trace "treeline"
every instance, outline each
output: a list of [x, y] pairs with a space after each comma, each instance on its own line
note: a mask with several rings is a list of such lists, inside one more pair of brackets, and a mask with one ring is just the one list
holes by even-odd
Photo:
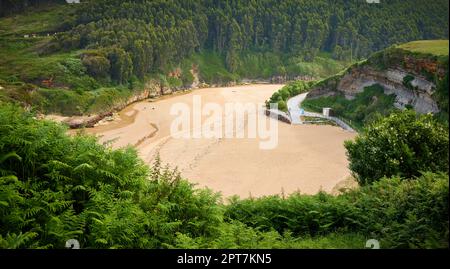
[[273, 0], [253, 1], [234, 0], [226, 1], [209, 0], [143, 1], [99, 0], [86, 2], [75, 7], [75, 16], [68, 17], [64, 24], [69, 30], [59, 35], [56, 42], [50, 48], [54, 50], [83, 48], [99, 50], [94, 58], [88, 55], [85, 61], [94, 76], [101, 75], [96, 69], [107, 69], [109, 62], [111, 78], [119, 82], [126, 80], [132, 75], [142, 77], [149, 72], [165, 71], [172, 63], [178, 63], [184, 58], [194, 52], [206, 49], [215, 51], [223, 55], [229, 72], [236, 72], [243, 52], [272, 52], [300, 57], [309, 62], [321, 51], [326, 51], [332, 54], [334, 58], [350, 60], [367, 56], [372, 52], [396, 43], [402, 43], [410, 40], [448, 38], [448, 2], [444, 0], [432, 1], [413, 0], [409, 1], [392, 0], [384, 1], [380, 4], [369, 4], [365, 1], [295, 0], [277, 1]]

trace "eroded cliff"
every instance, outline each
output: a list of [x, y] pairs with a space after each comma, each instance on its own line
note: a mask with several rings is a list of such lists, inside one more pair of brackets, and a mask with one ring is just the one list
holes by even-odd
[[376, 84], [382, 85], [385, 95], [395, 94], [395, 101], [394, 106], [400, 109], [407, 107], [411, 107], [420, 113], [437, 113], [441, 111], [438, 99], [435, 94], [440, 81], [445, 78], [448, 68], [448, 56], [438, 56], [430, 54], [415, 53], [396, 47], [375, 54], [366, 61], [356, 64], [339, 74], [318, 83], [313, 88], [308, 96], [310, 98], [314, 98], [339, 94], [343, 95], [348, 99], [352, 99], [366, 87]]

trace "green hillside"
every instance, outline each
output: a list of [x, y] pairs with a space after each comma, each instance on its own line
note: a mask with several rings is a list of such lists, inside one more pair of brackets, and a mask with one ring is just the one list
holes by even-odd
[[[0, 99], [18, 102], [44, 113], [56, 113], [66, 115], [76, 115], [98, 113], [111, 108], [101, 100], [111, 97], [114, 104], [139, 93], [150, 80], [168, 86], [175, 90], [189, 86], [193, 79], [190, 70], [195, 66], [199, 67], [199, 80], [208, 84], [229, 84], [244, 79], [273, 79], [281, 81], [304, 77], [316, 79], [325, 78], [342, 70], [350, 64], [392, 44], [421, 39], [448, 38], [448, 15], [443, 7], [448, 7], [448, 1], [442, 0], [426, 3], [420, 0], [408, 1], [391, 1], [387, 4], [374, 5], [326, 0], [308, 0], [299, 5], [296, 0], [284, 1], [280, 4], [273, 0], [255, 1], [245, 1], [237, 0], [221, 3], [209, 0], [195, 1], [135, 1], [103, 0], [87, 1], [77, 5], [68, 5], [59, 0], [35, 1], [2, 1], [3, 8], [0, 20], [0, 75]], [[182, 71], [175, 77], [167, 77], [177, 69]], [[397, 25], [409, 25], [405, 30]]]
[[[381, 72], [393, 67], [410, 73], [404, 79], [404, 84], [408, 85], [408, 77], [411, 81], [416, 76], [422, 77], [435, 84], [435, 91], [431, 97], [437, 104], [441, 111], [434, 116], [448, 126], [449, 112], [448, 100], [449, 96], [448, 83], [448, 60], [449, 40], [421, 40], [393, 46], [375, 53], [366, 59], [352, 65], [338, 73], [325, 79], [310, 82], [306, 85], [297, 82], [291, 83], [272, 96], [268, 102], [277, 103], [286, 110], [284, 104], [291, 97], [301, 92], [312, 91], [320, 89], [334, 94], [326, 97], [308, 98], [301, 104], [303, 108], [310, 111], [321, 112], [323, 107], [329, 107], [333, 109], [335, 116], [340, 117], [358, 130], [362, 130], [365, 124], [381, 116], [385, 116], [397, 110], [394, 106], [395, 95], [385, 95], [383, 88], [379, 85], [368, 86], [352, 100], [347, 99], [342, 92], [337, 91], [338, 84], [345, 76], [356, 70], [363, 70], [366, 66]], [[410, 90], [414, 91], [414, 87], [408, 86]], [[305, 85], [299, 88], [300, 84]]]
[[419, 41], [415, 41], [407, 43], [397, 46], [399, 48], [413, 52], [421, 53], [426, 54], [430, 54], [438, 56], [448, 56], [449, 54], [449, 40], [421, 40]]
[[[68, 239], [77, 239], [82, 249], [187, 249], [364, 248], [368, 239], [379, 240], [381, 248], [416, 249], [449, 248], [449, 199], [448, 46], [448, 1], [400, 0], [383, 1], [376, 5], [361, 1], [314, 0], [227, 0], [92, 0], [69, 6], [62, 0], [0, 0], [0, 249], [63, 249]], [[150, 88], [180, 90], [190, 87], [196, 74], [201, 82], [226, 86], [245, 78], [293, 80], [308, 77], [316, 80], [295, 80], [269, 98], [285, 109], [288, 98], [301, 93], [319, 89], [335, 95], [305, 100], [304, 106], [319, 112], [322, 106], [328, 106], [359, 128], [355, 138], [344, 143], [349, 169], [359, 186], [354, 189], [339, 189], [332, 195], [322, 191], [312, 196], [299, 193], [243, 199], [236, 197], [226, 198], [208, 188], [199, 188], [182, 177], [178, 171], [163, 166], [159, 158], [148, 166], [133, 146], [116, 149], [83, 132], [69, 135], [67, 126], [43, 119], [41, 113], [56, 113], [64, 115], [87, 115], [108, 112], [120, 103]], [[367, 87], [350, 100], [336, 88], [342, 77], [367, 67], [374, 72], [383, 72], [394, 67], [405, 69], [403, 85], [413, 92], [417, 87], [411, 84], [416, 75], [436, 84], [432, 97], [441, 111], [434, 115], [417, 113], [409, 108], [401, 111], [393, 108], [394, 98], [385, 94], [379, 84]], [[247, 169], [244, 162], [239, 169]]]

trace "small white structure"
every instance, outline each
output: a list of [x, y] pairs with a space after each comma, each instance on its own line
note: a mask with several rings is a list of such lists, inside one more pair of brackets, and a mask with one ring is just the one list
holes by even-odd
[[66, 0], [67, 3], [71, 4], [76, 3], [74, 4], [80, 3], [80, 0]]
[[323, 114], [322, 112], [323, 116], [327, 117], [331, 116], [330, 115], [331, 108], [323, 108]]

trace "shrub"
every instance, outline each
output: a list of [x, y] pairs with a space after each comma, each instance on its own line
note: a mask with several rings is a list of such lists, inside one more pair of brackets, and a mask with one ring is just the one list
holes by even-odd
[[82, 61], [83, 65], [87, 68], [87, 72], [92, 76], [98, 78], [103, 78], [108, 76], [109, 74], [110, 67], [110, 63], [108, 59], [105, 56], [101, 55], [89, 55], [87, 54], [82, 57]]
[[407, 75], [403, 78], [403, 82], [402, 82], [404, 86], [408, 88], [408, 89], [412, 89], [412, 85], [411, 83], [415, 78], [414, 76], [407, 74], [409, 75]]
[[294, 237], [319, 236], [329, 235], [336, 232], [346, 234], [354, 232], [364, 235], [366, 239], [375, 238], [380, 241], [383, 248], [448, 248], [448, 221], [449, 189], [448, 174], [440, 174], [426, 173], [415, 180], [404, 180], [398, 177], [382, 179], [372, 185], [363, 186], [359, 189], [348, 192], [336, 197], [322, 193], [315, 195], [304, 195], [294, 194], [285, 199], [276, 196], [244, 200], [232, 199], [225, 213], [225, 220], [239, 221], [253, 228], [266, 232], [274, 230], [281, 234], [290, 231]]
[[281, 100], [277, 102], [278, 108], [279, 110], [283, 111], [287, 111], [287, 105], [285, 101], [283, 100]]
[[31, 115], [14, 106], [1, 104], [0, 112], [0, 248], [63, 248], [68, 239], [77, 239], [83, 248], [160, 248], [175, 242], [175, 233], [182, 233], [193, 237], [210, 236], [215, 233], [218, 225], [221, 221], [221, 211], [217, 203], [218, 196], [206, 190], [198, 191], [193, 189], [191, 184], [181, 179], [177, 172], [162, 167], [157, 163], [151, 170], [138, 158], [135, 150], [131, 148], [112, 150], [97, 143], [95, 138], [82, 135], [70, 137], [65, 134], [66, 128], [52, 122], [35, 120]]
[[406, 111], [394, 113], [387, 117], [379, 119], [364, 129], [363, 133], [358, 136], [354, 141], [346, 141], [345, 145], [350, 163], [350, 168], [361, 185], [369, 184], [383, 177], [400, 176], [406, 178], [410, 178], [421, 175], [419, 174], [424, 171], [443, 172], [448, 172], [448, 149], [449, 143], [448, 134], [448, 130], [438, 123], [431, 114], [423, 115], [417, 115], [413, 110], [406, 110]]
[[267, 103], [267, 107], [269, 108], [270, 104], [273, 103], [278, 103], [278, 109], [284, 111], [288, 110], [287, 109], [286, 101], [292, 97], [296, 96], [297, 95], [308, 91], [312, 84], [304, 81], [296, 81], [291, 83], [290, 83], [279, 90], [272, 95]]

